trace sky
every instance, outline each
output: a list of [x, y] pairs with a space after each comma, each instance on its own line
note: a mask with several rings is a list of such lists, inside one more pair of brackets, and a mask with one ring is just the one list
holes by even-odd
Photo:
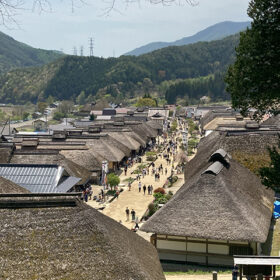
[[25, 8], [18, 10], [15, 18], [17, 25], [9, 23], [5, 26], [0, 25], [0, 30], [17, 40], [33, 47], [54, 50], [61, 50], [65, 53], [72, 54], [75, 46], [79, 54], [82, 45], [84, 55], [89, 55], [89, 38], [93, 37], [94, 43], [93, 52], [95, 56], [103, 57], [118, 56], [150, 42], [161, 41], [167, 42], [177, 40], [194, 34], [214, 24], [224, 21], [248, 21], [247, 10], [249, 0], [197, 0], [197, 5], [191, 6], [183, 0], [169, 5], [153, 4], [146, 0], [131, 0], [130, 5], [120, 0], [115, 0], [114, 9], [107, 13], [110, 6], [110, 0], [82, 0], [86, 3], [81, 3], [77, 0], [73, 10], [69, 0], [49, 0], [52, 4], [51, 11], [39, 11], [38, 8], [33, 8], [33, 0], [26, 0]]

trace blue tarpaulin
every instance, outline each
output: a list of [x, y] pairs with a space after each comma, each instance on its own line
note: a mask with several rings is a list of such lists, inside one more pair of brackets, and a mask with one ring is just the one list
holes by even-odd
[[280, 201], [275, 201], [274, 204], [274, 210], [273, 217], [276, 219], [280, 217]]

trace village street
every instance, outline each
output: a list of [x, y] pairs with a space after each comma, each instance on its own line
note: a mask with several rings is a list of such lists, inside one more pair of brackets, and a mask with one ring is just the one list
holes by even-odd
[[[175, 168], [178, 163], [178, 154], [182, 153], [179, 147], [180, 143], [178, 142], [177, 156], [170, 156], [171, 164], [168, 165], [166, 159], [161, 155], [166, 152], [166, 148], [163, 152], [157, 154], [157, 158], [154, 162], [156, 169], [162, 164], [163, 172], [160, 172], [160, 179], [155, 182], [155, 177], [152, 173], [152, 167], [149, 168], [149, 174], [144, 176], [144, 179], [142, 173], [140, 181], [136, 180], [131, 184], [131, 191], [128, 187], [128, 178], [136, 178], [137, 174], [133, 174], [137, 167], [144, 164], [148, 165], [152, 162], [147, 161], [145, 155], [141, 156], [141, 163], [134, 163], [132, 167], [128, 168], [126, 176], [124, 171], [120, 174], [120, 186], [123, 190], [120, 194], [118, 198], [114, 199], [111, 203], [99, 204], [92, 200], [88, 200], [88, 204], [96, 208], [105, 207], [102, 213], [121, 223], [129, 229], [132, 229], [135, 225], [131, 218], [131, 214], [129, 216], [129, 220], [127, 220], [125, 209], [126, 210], [127, 206], [130, 211], [131, 212], [133, 208], [139, 221], [147, 210], [149, 205], [154, 199], [153, 194], [149, 195], [147, 189], [145, 195], [143, 191], [143, 186], [152, 185], [154, 190], [160, 187], [163, 187], [166, 182], [168, 177], [171, 175], [172, 163]], [[183, 172], [177, 175], [174, 169], [174, 175], [178, 176], [178, 181], [170, 188], [165, 189], [166, 193], [171, 190], [174, 193], [181, 187], [184, 182], [184, 177]], [[176, 137], [182, 137], [181, 136], [181, 131], [177, 130], [176, 136], [175, 135], [171, 138], [165, 139], [166, 143], [171, 140], [174, 141]], [[149, 239], [149, 235], [144, 233], [145, 232], [137, 231], [144, 238]], [[160, 137], [157, 139], [162, 143], [164, 142], [164, 138]], [[141, 181], [141, 192], [139, 192], [138, 185]], [[167, 167], [167, 174], [165, 174], [165, 170]], [[98, 193], [101, 188], [96, 189]], [[173, 164], [174, 157], [175, 159]]]
[[[164, 185], [167, 179], [171, 174], [172, 164], [168, 165], [166, 160], [162, 157], [158, 155], [158, 159], [154, 162], [155, 164], [155, 168], [157, 168], [162, 164], [164, 172], [160, 174], [160, 179], [156, 181], [154, 176], [151, 171], [152, 167], [149, 168], [149, 175], [146, 175], [143, 179], [142, 174], [140, 181], [136, 180], [132, 183], [131, 191], [128, 190], [128, 187], [123, 187], [124, 191], [120, 193], [119, 197], [107, 206], [103, 211], [104, 214], [123, 224], [125, 226], [130, 229], [134, 226], [134, 222], [131, 221], [131, 214], [129, 220], [126, 219], [126, 215], [125, 211], [127, 206], [131, 212], [132, 208], [136, 212], [136, 216], [140, 220], [145, 213], [149, 205], [154, 199], [153, 195], [148, 195], [148, 193], [144, 194], [143, 187], [145, 184], [147, 188], [149, 184], [152, 185], [154, 190]], [[120, 177], [121, 184], [125, 182], [126, 179], [130, 177], [135, 178], [137, 174], [131, 174], [137, 167], [140, 163], [135, 163], [132, 168], [128, 168], [127, 175], [126, 177], [123, 172]], [[146, 156], [141, 156], [142, 160], [141, 164], [150, 163], [146, 161]], [[138, 185], [139, 181], [142, 186], [141, 192], [139, 192]], [[184, 174], [178, 174], [177, 176], [182, 179]], [[165, 167], [168, 171], [166, 176], [165, 174]], [[167, 187], [166, 192], [170, 191]], [[182, 182], [184, 180], [179, 180]], [[173, 157], [170, 158], [173, 160]]]
[[[165, 275], [166, 279], [167, 280], [212, 280], [213, 278], [212, 274], [210, 273], [208, 274], [179, 274], [169, 275]], [[232, 275], [230, 274], [218, 274], [218, 279], [221, 280], [232, 280]]]

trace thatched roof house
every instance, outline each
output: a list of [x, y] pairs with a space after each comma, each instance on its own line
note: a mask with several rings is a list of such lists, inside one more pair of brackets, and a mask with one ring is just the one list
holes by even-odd
[[127, 147], [131, 151], [137, 151], [140, 149], [141, 145], [141, 144], [128, 134], [130, 133], [128, 132], [112, 132], [108, 133], [110, 136], [120, 143], [121, 143]]
[[0, 176], [0, 194], [18, 194], [23, 193], [21, 194], [27, 193], [31, 193], [28, 190], [3, 177]]
[[[1, 269], [1, 276], [12, 280], [47, 279], [53, 279], [84, 280], [88, 279], [103, 280], [126, 280], [130, 279], [139, 280], [165, 280], [155, 249], [146, 241], [120, 224], [100, 213], [96, 210], [81, 202], [76, 198], [71, 196], [63, 197], [39, 197], [30, 197], [28, 203], [35, 206], [24, 208], [27, 198], [17, 197], [12, 198], [18, 204], [16, 209], [5, 208], [5, 198], [0, 198], [0, 225], [2, 229], [0, 249], [0, 261], [3, 265]], [[42, 208], [51, 201], [53, 208]], [[62, 200], [65, 206], [59, 206]]]
[[[178, 256], [174, 256], [175, 260], [183, 260], [187, 262], [196, 262], [204, 264], [217, 264], [232, 265], [232, 254], [261, 254], [260, 244], [265, 242], [267, 238], [272, 214], [274, 198], [274, 192], [264, 187], [258, 177], [232, 159], [224, 150], [219, 149], [206, 160], [200, 158], [200, 165], [196, 166], [197, 161], [190, 161], [187, 168], [196, 170], [186, 179], [185, 184], [174, 196], [171, 200], [158, 211], [142, 226], [141, 230], [155, 233], [161, 259], [169, 259], [168, 254], [175, 254], [176, 249], [183, 252]], [[177, 237], [183, 238], [184, 242], [175, 243], [171, 246], [162, 241], [163, 236], [172, 243]]]
[[243, 165], [248, 168], [255, 173], [257, 173], [258, 169], [263, 166], [269, 163], [269, 158], [268, 154], [267, 147], [277, 146], [279, 139], [277, 130], [273, 132], [269, 131], [258, 131], [238, 133], [232, 132], [233, 131], [221, 132], [216, 131], [201, 139], [201, 140], [198, 146], [198, 150], [197, 155], [191, 160], [193, 168], [188, 168], [187, 164], [185, 171], [185, 180], [192, 177], [192, 176], [204, 161], [217, 149], [222, 148], [231, 154], [233, 158]]

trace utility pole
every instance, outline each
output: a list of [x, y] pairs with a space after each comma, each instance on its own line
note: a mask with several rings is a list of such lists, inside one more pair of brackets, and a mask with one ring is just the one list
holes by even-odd
[[83, 53], [84, 47], [82, 45], [80, 48], [80, 56], [81, 56], [85, 55]]
[[95, 40], [91, 37], [89, 40], [89, 44], [90, 54], [88, 55], [93, 56], [94, 41]]

